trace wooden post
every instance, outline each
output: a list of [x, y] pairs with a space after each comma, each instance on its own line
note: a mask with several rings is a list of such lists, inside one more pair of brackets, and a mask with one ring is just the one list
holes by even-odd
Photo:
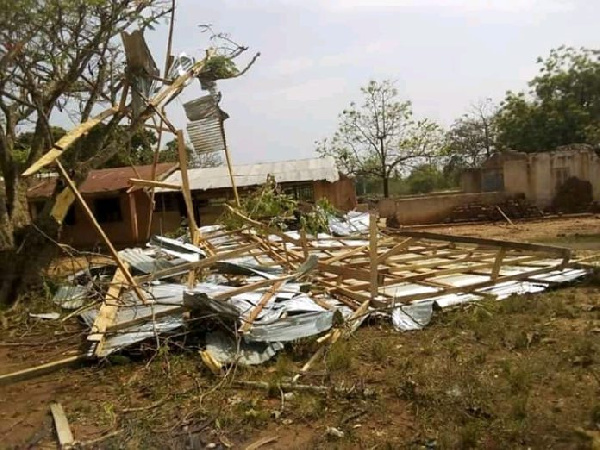
[[506, 252], [506, 248], [502, 247], [498, 252], [493, 267], [491, 276], [492, 280], [496, 280], [498, 278], [502, 264], [502, 262], [505, 256]]
[[377, 216], [372, 210], [369, 217], [369, 245], [370, 267], [370, 294], [372, 300], [376, 298], [378, 294], [378, 262], [377, 241], [378, 235]]
[[[182, 130], [177, 130], [177, 144], [179, 156], [181, 177], [182, 181], [182, 191], [185, 201], [192, 244], [197, 245], [200, 237], [195, 219], [193, 203], [190, 190], [188, 174], [188, 164], [183, 132]], [[191, 290], [195, 283], [195, 270], [190, 270], [188, 277], [188, 286]]]
[[240, 207], [240, 202], [236, 184], [235, 182], [232, 164], [230, 155], [226, 140], [224, 128], [224, 121], [221, 117], [221, 132], [224, 145], [225, 153], [226, 160], [230, 177], [232, 187], [234, 194], [235, 201], [238, 208]]
[[307, 237], [305, 228], [301, 228], [300, 231], [300, 240], [302, 244], [302, 248], [305, 260], [307, 260], [309, 255], [308, 248]]
[[137, 284], [126, 266], [120, 258], [116, 250], [102, 228], [98, 223], [89, 207], [81, 195], [72, 179], [69, 176], [59, 160], [57, 158], [56, 163], [58, 168], [70, 188], [94, 227], [108, 248], [117, 265], [122, 272], [127, 282], [131, 285], [139, 299], [144, 303], [148, 303], [141, 288]]
[[128, 201], [129, 205], [130, 221], [131, 228], [133, 241], [137, 244], [139, 243], [139, 233], [137, 211], [136, 200], [135, 195], [135, 191], [126, 194]]

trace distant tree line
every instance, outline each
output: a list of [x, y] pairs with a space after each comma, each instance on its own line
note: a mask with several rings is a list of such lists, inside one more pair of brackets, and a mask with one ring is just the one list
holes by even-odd
[[476, 167], [494, 153], [508, 149], [526, 152], [550, 151], [562, 145], [585, 143], [597, 147], [600, 142], [600, 50], [580, 49], [564, 46], [552, 50], [547, 58], [538, 58], [539, 74], [528, 83], [528, 90], [524, 92], [507, 92], [505, 100], [496, 105], [489, 99], [478, 101], [446, 130], [428, 118], [415, 119], [413, 115], [411, 102], [400, 98], [392, 80], [371, 81], [361, 89], [362, 103], [352, 102], [339, 116], [339, 126], [333, 136], [316, 142], [317, 153], [335, 157], [341, 170], [358, 178], [358, 194], [380, 194], [384, 196], [449, 189], [458, 185], [461, 173], [465, 168]]

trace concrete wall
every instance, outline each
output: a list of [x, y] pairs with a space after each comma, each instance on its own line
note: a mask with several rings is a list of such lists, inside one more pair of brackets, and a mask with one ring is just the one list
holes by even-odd
[[524, 193], [526, 198], [542, 208], [549, 207], [562, 182], [572, 176], [592, 183], [594, 200], [600, 201], [600, 159], [592, 149], [583, 148], [581, 149], [570, 149], [528, 154], [526, 159], [505, 161], [503, 167], [505, 191], [510, 194]]
[[391, 199], [384, 199], [379, 202], [379, 213], [381, 217], [387, 218], [396, 217], [401, 225], [406, 225], [440, 223], [452, 212], [455, 207], [471, 203], [494, 204], [499, 203], [505, 200], [507, 196], [505, 192], [492, 192], [490, 193], [473, 193], [437, 194]]

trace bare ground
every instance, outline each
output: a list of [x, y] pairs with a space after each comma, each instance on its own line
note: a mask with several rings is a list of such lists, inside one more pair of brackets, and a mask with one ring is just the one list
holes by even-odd
[[[192, 342], [165, 341], [158, 351], [152, 348], [95, 364], [67, 369], [26, 382], [0, 387], [0, 434], [3, 448], [57, 448], [47, 408], [52, 400], [62, 402], [77, 440], [86, 441], [117, 433], [95, 445], [99, 448], [205, 448], [210, 442], [221, 448], [242, 448], [263, 438], [277, 438], [262, 449], [371, 448], [591, 448], [600, 435], [600, 281], [595, 277], [585, 283], [537, 295], [514, 297], [503, 302], [482, 302], [436, 314], [433, 324], [421, 332], [398, 334], [388, 324], [375, 321], [365, 325], [352, 337], [333, 346], [302, 383], [355, 389], [345, 394], [300, 392], [282, 395], [277, 383], [296, 372], [318, 347], [314, 342], [297, 342], [269, 364], [257, 368], [232, 370], [225, 379], [215, 377], [204, 367]], [[5, 314], [0, 337], [0, 374], [68, 355], [82, 346], [82, 330], [74, 319], [60, 325], [27, 319], [24, 310]], [[578, 248], [578, 252], [592, 252], [599, 242], [600, 219], [590, 217], [518, 224], [445, 227], [431, 231], [507, 239], [564, 244]], [[234, 383], [240, 380], [268, 380], [270, 390], [242, 388]], [[327, 432], [329, 426], [335, 428], [340, 436]]]

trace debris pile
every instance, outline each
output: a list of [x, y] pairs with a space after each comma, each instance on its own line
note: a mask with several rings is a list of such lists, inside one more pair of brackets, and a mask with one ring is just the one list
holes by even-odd
[[538, 218], [543, 216], [543, 212], [537, 207], [524, 198], [519, 197], [515, 197], [498, 204], [490, 205], [479, 203], [472, 203], [455, 207], [444, 221], [446, 223], [459, 223], [464, 222], [487, 221], [493, 222], [500, 221], [508, 221], [512, 219]]
[[[503, 299], [513, 294], [534, 293], [584, 276], [588, 271], [569, 262], [570, 250], [559, 247], [444, 235], [425, 232], [379, 230], [374, 214], [352, 212], [342, 218], [330, 218], [330, 232], [311, 235], [301, 231], [281, 231], [246, 216], [238, 210], [230, 208], [245, 225], [231, 231], [219, 225], [199, 228], [200, 244], [194, 245], [181, 238], [154, 237], [145, 248], [126, 249], [118, 253], [121, 264], [130, 270], [136, 286], [129, 285], [118, 266], [95, 267], [74, 277], [58, 290], [54, 300], [66, 308], [80, 308], [80, 316], [89, 327], [87, 357], [101, 358], [144, 341], [174, 334], [188, 333], [197, 335], [202, 361], [217, 374], [230, 364], [255, 365], [268, 361], [288, 343], [305, 338], [316, 338], [325, 347], [358, 328], [370, 314], [388, 318], [399, 331], [419, 330], [430, 322], [434, 310], [486, 298]], [[319, 351], [301, 370], [306, 373], [319, 359]], [[107, 276], [110, 280], [101, 294], [96, 286]]]

